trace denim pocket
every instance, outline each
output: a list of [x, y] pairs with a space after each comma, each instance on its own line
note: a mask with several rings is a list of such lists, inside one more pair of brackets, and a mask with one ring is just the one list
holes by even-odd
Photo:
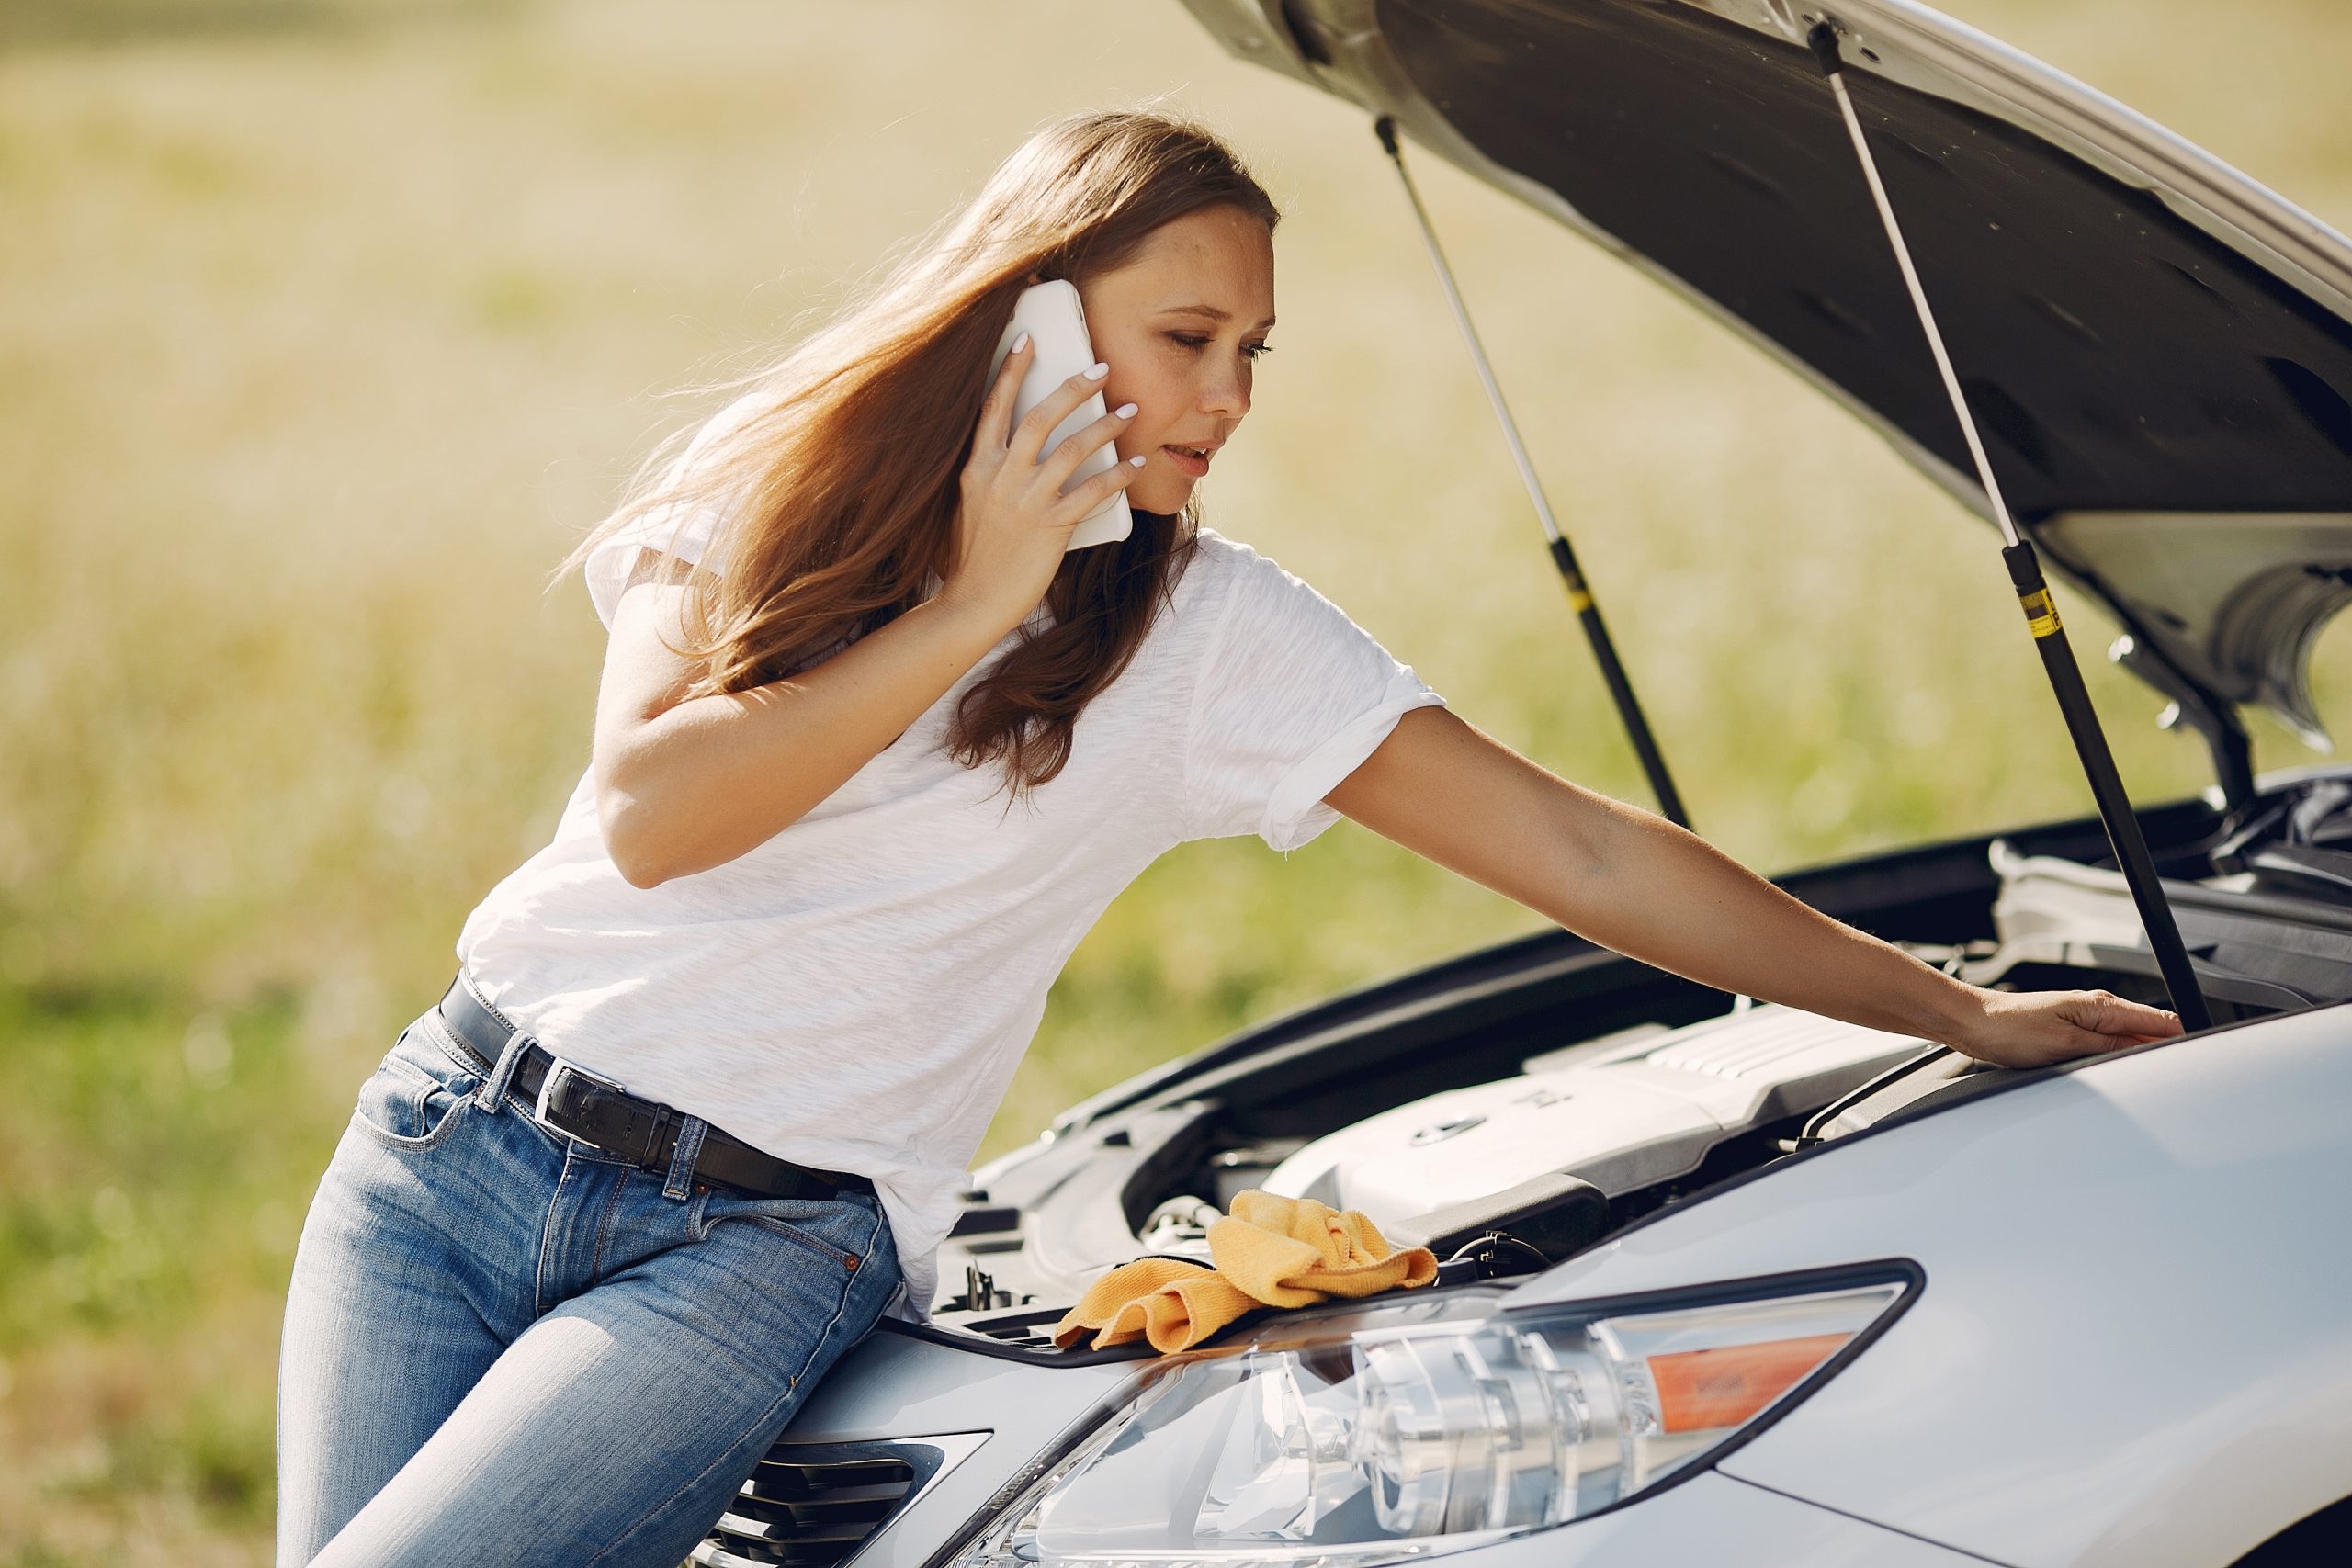
[[829, 1200], [745, 1196], [714, 1188], [706, 1199], [701, 1233], [705, 1237], [720, 1222], [738, 1221], [809, 1250], [845, 1272], [854, 1273], [865, 1264], [880, 1233], [873, 1200], [844, 1196]]
[[355, 1122], [380, 1143], [400, 1149], [426, 1148], [437, 1143], [455, 1123], [455, 1116], [482, 1082], [482, 1076], [461, 1066], [435, 1041], [421, 1036], [422, 1020], [405, 1031], [360, 1089], [354, 1112]]

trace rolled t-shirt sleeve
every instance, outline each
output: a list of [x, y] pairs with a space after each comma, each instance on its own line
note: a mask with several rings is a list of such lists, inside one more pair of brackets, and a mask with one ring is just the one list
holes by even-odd
[[1231, 583], [1205, 651], [1193, 699], [1185, 750], [1184, 839], [1257, 834], [1274, 849], [1289, 850], [1308, 842], [1339, 818], [1322, 797], [1372, 754], [1408, 709], [1443, 704], [1443, 698], [1315, 588], [1244, 545], [1236, 547]]
[[[655, 505], [595, 545], [583, 562], [583, 577], [599, 620], [608, 628], [642, 549], [654, 549], [715, 573], [723, 569], [713, 548], [723, 517], [722, 508], [709, 504], [689, 504], [683, 500]], [[763, 400], [754, 393], [728, 405], [703, 425], [666, 472], [661, 489], [673, 491], [693, 475], [695, 468], [716, 457], [716, 443], [757, 413]]]

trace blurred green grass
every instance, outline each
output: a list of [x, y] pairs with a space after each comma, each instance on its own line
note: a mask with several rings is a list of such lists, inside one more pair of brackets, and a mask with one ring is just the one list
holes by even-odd
[[[662, 390], [745, 363], [974, 184], [1039, 118], [1162, 94], [1231, 134], [1284, 204], [1277, 352], [1208, 498], [1211, 519], [1315, 581], [1492, 734], [1594, 788], [1645, 800], [1384, 164], [1351, 110], [1224, 59], [1175, 6], [761, 5], [21, 0], [0, 17], [0, 1565], [102, 1562], [164, 1547], [187, 1565], [267, 1557], [276, 1327], [294, 1235], [359, 1079], [447, 979], [464, 912], [546, 836], [584, 760], [600, 636], [576, 581], [543, 598], [542, 577], [661, 430], [695, 412]], [[2086, 803], [1985, 532], [1821, 398], [1642, 278], [1426, 157], [1416, 165], [1545, 478], [1576, 538], [1702, 831], [1764, 869], [2077, 811]], [[1141, 877], [1074, 955], [989, 1145], [1001, 1150], [1081, 1095], [1268, 1013], [1540, 922], [1347, 824], [1290, 858], [1244, 840], [1187, 846]], [[2352, 226], [2352, 170], [2336, 85], [2352, 18], [2322, 0], [2265, 0], [2222, 33], [2188, 0], [1988, 0], [1960, 14], [2143, 109], [2339, 226]], [[2099, 664], [2088, 678], [2142, 799], [2188, 794], [2207, 780], [2195, 743], [2151, 730], [2154, 695]], [[2256, 720], [2263, 766], [2303, 758], [2279, 727]], [[2323, 705], [2346, 690], [2346, 648], [2322, 645]], [[2086, 654], [2111, 630], [2069, 602]]]

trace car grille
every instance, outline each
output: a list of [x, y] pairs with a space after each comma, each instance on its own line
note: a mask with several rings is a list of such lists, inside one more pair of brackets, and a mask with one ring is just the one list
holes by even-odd
[[[740, 1568], [780, 1564], [799, 1568], [832, 1568], [854, 1555], [909, 1498], [940, 1472], [952, 1457], [939, 1441], [815, 1444], [778, 1441], [764, 1456], [691, 1557], [701, 1568]], [[960, 1459], [977, 1441], [944, 1440], [956, 1445], [952, 1459]]]

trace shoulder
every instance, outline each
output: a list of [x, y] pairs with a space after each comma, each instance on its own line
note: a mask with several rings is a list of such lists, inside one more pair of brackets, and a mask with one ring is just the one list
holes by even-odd
[[1252, 546], [1204, 526], [1198, 530], [1196, 552], [1179, 584], [1165, 651], [1219, 686], [1316, 680], [1367, 662], [1385, 672], [1395, 661], [1369, 633], [1317, 588]]
[[1203, 527], [1199, 530], [1199, 554], [1193, 567], [1203, 580], [1199, 589], [1207, 618], [1243, 628], [1243, 635], [1258, 638], [1277, 628], [1354, 625], [1345, 612], [1307, 581], [1251, 545]]
[[741, 395], [708, 416], [692, 433], [653, 489], [660, 501], [646, 514], [649, 526], [683, 526], [699, 548], [708, 546], [721, 513], [741, 501], [741, 487], [756, 481], [745, 464], [743, 440], [757, 440], [751, 428], [775, 412], [775, 399], [764, 390], [756, 389]]
[[747, 391], [715, 412], [696, 429], [681, 457], [681, 467], [691, 466], [695, 460], [707, 457], [717, 444], [743, 430], [760, 417], [775, 412], [775, 395], [761, 388]]
[[1204, 569], [1209, 576], [1226, 578], [1268, 568], [1279, 570], [1272, 560], [1247, 542], [1233, 538], [1206, 525], [1201, 525], [1196, 531], [1194, 570]]
[[1195, 662], [1228, 640], [1224, 630], [1230, 620], [1250, 617], [1249, 604], [1261, 597], [1272, 574], [1282, 574], [1279, 566], [1251, 547], [1204, 525], [1199, 526], [1180, 573], [1170, 588], [1166, 610], [1154, 625], [1154, 637], [1168, 652]]
[[674, 569], [661, 557], [707, 571], [723, 572], [722, 542], [726, 516], [740, 501], [740, 494], [718, 481], [731, 453], [726, 444], [774, 408], [771, 397], [756, 389], [740, 396], [703, 421], [655, 481], [639, 480], [635, 496], [623, 508], [627, 522], [609, 518], [584, 554], [583, 577], [600, 621], [610, 627], [621, 595], [648, 573]]
[[1189, 596], [1196, 611], [1216, 617], [1238, 604], [1261, 609], [1278, 607], [1282, 601], [1303, 593], [1313, 595], [1312, 587], [1252, 546], [1204, 525], [1199, 527], [1193, 555], [1177, 589], [1180, 607]]

